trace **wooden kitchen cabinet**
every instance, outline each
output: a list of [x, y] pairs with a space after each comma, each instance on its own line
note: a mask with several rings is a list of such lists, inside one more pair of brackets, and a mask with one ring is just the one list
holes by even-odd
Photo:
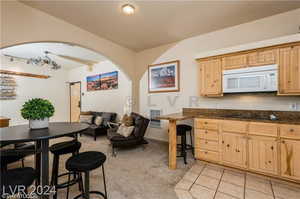
[[249, 143], [249, 169], [256, 171], [268, 173], [273, 174], [277, 174], [278, 172], [278, 143], [277, 138], [268, 137], [262, 136], [251, 136], [250, 135], [248, 145]]
[[239, 55], [235, 55], [227, 56], [222, 58], [222, 64], [223, 70], [226, 70], [235, 69], [247, 67], [247, 55], [245, 54], [241, 54]]
[[201, 83], [200, 88], [200, 95], [205, 96], [210, 96], [215, 97], [222, 96], [222, 70], [221, 59], [214, 59], [206, 61], [200, 62], [200, 79]]
[[246, 168], [247, 164], [247, 156], [246, 158], [247, 152], [246, 153], [247, 147], [247, 140], [245, 136], [243, 135], [233, 133], [229, 133], [223, 132], [222, 135], [222, 139], [221, 144], [222, 142], [221, 150], [221, 154], [222, 162], [225, 164]]
[[285, 48], [281, 48], [279, 51], [279, 94], [288, 95], [300, 95], [300, 45], [295, 45], [297, 46], [293, 46]]
[[281, 145], [281, 176], [289, 178], [296, 180], [300, 180], [300, 141], [294, 140], [283, 139], [281, 142], [280, 147]]
[[261, 66], [265, 65], [276, 64], [279, 56], [279, 49], [271, 49], [267, 50], [258, 50], [254, 52], [248, 54], [248, 66]]

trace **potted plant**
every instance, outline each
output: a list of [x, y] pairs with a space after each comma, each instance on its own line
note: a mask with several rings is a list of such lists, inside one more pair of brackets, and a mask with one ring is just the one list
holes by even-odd
[[29, 120], [29, 125], [30, 129], [35, 129], [48, 128], [49, 124], [49, 118], [53, 115], [55, 110], [53, 104], [52, 106], [51, 102], [45, 99], [37, 98], [33, 98], [35, 99], [31, 99], [24, 104], [21, 110], [21, 114], [23, 118]]

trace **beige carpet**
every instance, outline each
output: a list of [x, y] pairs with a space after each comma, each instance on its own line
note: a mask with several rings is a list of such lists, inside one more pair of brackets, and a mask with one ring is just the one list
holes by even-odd
[[[105, 170], [107, 183], [107, 187], [109, 199], [177, 199], [176, 195], [174, 191], [175, 186], [194, 163], [194, 161], [190, 156], [188, 160], [188, 165], [184, 165], [181, 158], [178, 159], [178, 170], [168, 170], [168, 145], [167, 143], [150, 140], [146, 148], [140, 147], [131, 149], [121, 150], [118, 151], [117, 157], [113, 157], [112, 158], [108, 140], [104, 137], [98, 137], [97, 141], [94, 141], [92, 137], [83, 136], [78, 139], [82, 144], [81, 151], [88, 151], [92, 150], [96, 151], [100, 151], [106, 154], [108, 159], [105, 164]], [[103, 189], [101, 168], [100, 168], [91, 172], [90, 183], [91, 189], [102, 191]], [[71, 195], [70, 199], [79, 193], [77, 184], [70, 188]], [[34, 166], [34, 160], [32, 156], [25, 159], [25, 166]], [[65, 171], [64, 166], [65, 161], [70, 156], [66, 155], [61, 159], [60, 172]], [[66, 190], [60, 190], [58, 193], [58, 199], [65, 198]], [[51, 140], [51, 144], [69, 139], [70, 138], [58, 138], [60, 139]], [[50, 170], [52, 163], [52, 155], [50, 158]], [[15, 164], [10, 167], [15, 167], [20, 165]], [[91, 197], [94, 198], [101, 198], [99, 197]]]

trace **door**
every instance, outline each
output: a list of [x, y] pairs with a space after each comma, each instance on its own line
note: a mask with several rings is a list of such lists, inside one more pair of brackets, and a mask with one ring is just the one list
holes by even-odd
[[284, 48], [280, 49], [280, 58], [279, 62], [280, 76], [280, 81], [279, 85], [280, 89], [279, 90], [280, 94], [296, 95], [300, 95], [300, 46], [291, 46], [293, 47]]
[[222, 71], [221, 60], [219, 59], [212, 59], [214, 60], [203, 61], [200, 62], [201, 84], [200, 94], [204, 96], [222, 96]]
[[299, 168], [300, 162], [300, 141], [298, 140], [291, 140], [284, 139], [281, 143], [281, 175], [284, 177], [300, 180], [300, 166]]
[[277, 63], [278, 55], [278, 49], [273, 49], [269, 50], [258, 50], [252, 53], [249, 53], [248, 56], [248, 65], [251, 66], [257, 66], [268, 65]]
[[247, 161], [246, 153], [246, 149], [247, 145], [246, 137], [243, 135], [233, 133], [229, 133], [223, 132], [222, 135], [222, 162], [226, 164], [227, 164], [244, 168], [246, 168], [246, 159]]
[[79, 120], [80, 115], [81, 111], [81, 82], [73, 82], [75, 83], [70, 83], [70, 121], [73, 122], [78, 122]]
[[273, 174], [277, 174], [278, 170], [278, 163], [277, 138], [266, 137], [262, 136], [250, 136], [249, 141], [249, 168], [256, 171], [264, 172]]

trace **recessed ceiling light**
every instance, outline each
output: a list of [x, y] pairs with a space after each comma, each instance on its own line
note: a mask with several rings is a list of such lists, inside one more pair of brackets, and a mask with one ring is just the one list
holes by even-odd
[[129, 4], [126, 4], [122, 6], [122, 10], [124, 14], [129, 15], [130, 15], [134, 14], [135, 10], [135, 7], [133, 5]]

